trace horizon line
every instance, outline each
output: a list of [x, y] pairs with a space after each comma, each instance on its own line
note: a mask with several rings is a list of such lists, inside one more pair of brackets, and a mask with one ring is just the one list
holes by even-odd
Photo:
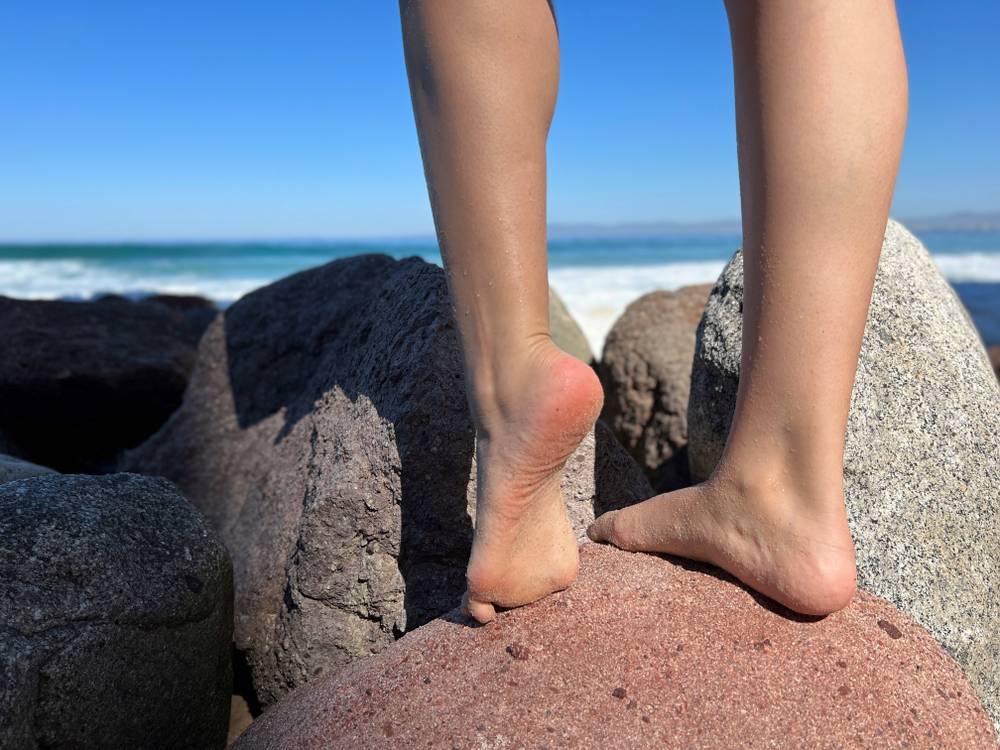
[[[284, 244], [357, 243], [362, 244], [436, 242], [436, 234], [431, 231], [422, 233], [411, 232], [394, 235], [263, 235], [241, 236], [237, 235], [158, 237], [120, 237], [52, 238], [12, 239], [0, 238], [0, 246], [21, 247], [52, 245], [115, 245], [222, 244]], [[740, 234], [742, 223], [738, 218], [681, 221], [677, 220], [662, 220], [609, 222], [563, 221], [548, 223], [547, 228], [548, 239], [586, 239], [635, 238], [671, 235]], [[962, 231], [975, 232], [1000, 231], [1000, 211], [958, 211], [949, 213], [896, 219], [909, 228], [921, 231]]]

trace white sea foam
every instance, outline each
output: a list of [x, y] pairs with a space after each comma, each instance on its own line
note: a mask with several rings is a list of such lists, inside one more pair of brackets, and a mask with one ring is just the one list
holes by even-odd
[[[275, 279], [261, 269], [238, 274], [218, 275], [207, 270], [178, 269], [171, 261], [117, 265], [80, 258], [0, 260], [0, 294], [29, 299], [88, 298], [104, 293], [136, 294], [149, 293], [197, 294], [225, 303], [234, 300]], [[722, 270], [724, 261], [675, 262], [653, 265], [557, 266], [550, 271], [550, 280], [582, 327], [595, 352], [599, 355], [607, 332], [628, 304], [643, 294], [656, 289], [674, 289], [686, 285], [713, 282]], [[945, 277], [956, 282], [1000, 282], [1000, 253], [994, 252], [938, 253], [934, 258]], [[270, 273], [282, 275], [271, 266]]]
[[951, 282], [1000, 282], [1000, 253], [970, 252], [972, 253], [936, 254], [933, 257], [940, 271]]
[[[644, 266], [569, 267], [549, 271], [550, 282], [564, 300], [571, 313], [580, 324], [595, 353], [600, 356], [604, 340], [611, 327], [630, 302], [642, 295], [657, 289], [671, 290], [688, 285], [715, 282], [725, 264], [721, 261], [708, 261]], [[951, 282], [1000, 282], [1000, 253], [935, 254], [935, 260], [943, 275]]]
[[168, 269], [158, 269], [153, 273], [138, 273], [133, 270], [119, 269], [78, 259], [0, 260], [0, 294], [25, 299], [54, 299], [58, 298], [87, 299], [104, 293], [115, 293], [131, 295], [156, 293], [201, 295], [222, 302], [234, 300], [272, 280], [254, 276], [221, 278], [190, 272], [171, 273]]
[[583, 330], [595, 353], [600, 356], [606, 334], [627, 305], [643, 294], [658, 289], [672, 290], [687, 285], [714, 282], [725, 265], [724, 261], [700, 261], [638, 266], [569, 267], [552, 269], [549, 274], [550, 283], [559, 294]]

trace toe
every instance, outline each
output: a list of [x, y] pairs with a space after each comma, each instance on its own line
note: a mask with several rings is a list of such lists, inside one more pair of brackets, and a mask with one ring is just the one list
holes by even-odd
[[619, 546], [616, 531], [615, 516], [621, 511], [609, 511], [598, 517], [594, 522], [590, 524], [587, 530], [587, 534], [590, 539], [595, 542], [607, 542], [614, 545]]
[[495, 607], [491, 603], [481, 601], [474, 599], [467, 591], [463, 597], [462, 608], [465, 613], [482, 624], [488, 623], [494, 619], [496, 615]]
[[606, 542], [626, 551], [657, 551], [650, 543], [642, 528], [652, 520], [648, 511], [655, 510], [651, 500], [602, 514], [590, 526], [587, 532], [590, 539], [599, 542]]

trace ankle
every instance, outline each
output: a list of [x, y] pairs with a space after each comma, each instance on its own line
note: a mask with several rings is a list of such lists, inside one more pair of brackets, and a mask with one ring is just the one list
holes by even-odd
[[540, 377], [547, 361], [552, 359], [552, 349], [557, 351], [549, 335], [545, 333], [533, 335], [502, 347], [498, 351], [478, 353], [466, 362], [466, 383], [469, 404], [478, 432], [488, 433], [490, 428], [509, 420], [523, 404], [526, 388]]
[[794, 455], [759, 456], [754, 460], [740, 461], [724, 457], [709, 480], [710, 484], [724, 494], [739, 497], [776, 510], [791, 510], [798, 515], [805, 514], [803, 520], [810, 519], [825, 523], [845, 516], [843, 484], [840, 456], [826, 457], [821, 461], [806, 461]]
[[511, 350], [496, 364], [472, 367], [467, 375], [469, 402], [478, 436], [481, 440], [508, 430], [512, 426], [519, 430], [524, 428], [526, 423], [542, 421], [561, 426], [568, 432], [573, 432], [577, 426], [589, 431], [603, 404], [603, 391], [596, 373], [591, 367], [558, 348], [547, 334], [526, 340], [523, 345]]

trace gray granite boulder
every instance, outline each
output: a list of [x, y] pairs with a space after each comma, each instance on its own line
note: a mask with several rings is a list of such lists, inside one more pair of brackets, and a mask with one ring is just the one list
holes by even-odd
[[632, 302], [613, 326], [605, 341], [599, 371], [606, 395], [602, 417], [646, 472], [654, 487], [662, 492], [690, 485], [687, 451], [687, 417], [691, 371], [695, 348], [695, 335], [711, 285], [697, 285], [670, 291], [659, 290], [647, 294]]
[[57, 473], [51, 469], [0, 453], [0, 484], [7, 482], [34, 476]]
[[[442, 269], [415, 258], [397, 261], [383, 255], [343, 259], [287, 278], [252, 293], [232, 306], [207, 330], [183, 405], [160, 432], [126, 458], [128, 469], [172, 478], [207, 516], [233, 553], [236, 585], [236, 646], [246, 658], [258, 700], [266, 706], [300, 683], [385, 647], [401, 634], [456, 606], [464, 587], [464, 572], [472, 537], [474, 505], [474, 432], [464, 393], [461, 351]], [[647, 497], [652, 489], [632, 460], [602, 425], [570, 460], [563, 487], [578, 534], [606, 503]]]
[[0, 296], [0, 328], [4, 336], [4, 355], [0, 360], [0, 428], [19, 457], [66, 472], [79, 471], [94, 473], [112, 470], [121, 450], [136, 446], [158, 429], [180, 403], [195, 358], [197, 338], [184, 318], [160, 304], [136, 302], [116, 296], [88, 302], [16, 300]]
[[100, 477], [41, 476], [0, 484], [0, 748], [220, 748], [225, 744], [231, 691], [232, 573], [227, 553], [215, 534], [172, 485], [160, 479], [121, 474]]
[[555, 290], [550, 288], [549, 307], [550, 332], [554, 342], [565, 351], [584, 362], [591, 364], [595, 363], [595, 358], [585, 334]]
[[[854, 387], [847, 436], [844, 472], [848, 514], [857, 549], [860, 585], [888, 600], [926, 627], [962, 665], [996, 723], [1000, 724], [1000, 410], [1000, 389], [980, 340], [958, 300], [919, 241], [901, 225], [890, 220], [886, 233]], [[709, 299], [699, 334], [689, 412], [689, 452], [694, 478], [707, 477], [720, 456], [732, 417], [738, 380], [741, 343], [742, 256], [738, 253], [724, 270]]]

